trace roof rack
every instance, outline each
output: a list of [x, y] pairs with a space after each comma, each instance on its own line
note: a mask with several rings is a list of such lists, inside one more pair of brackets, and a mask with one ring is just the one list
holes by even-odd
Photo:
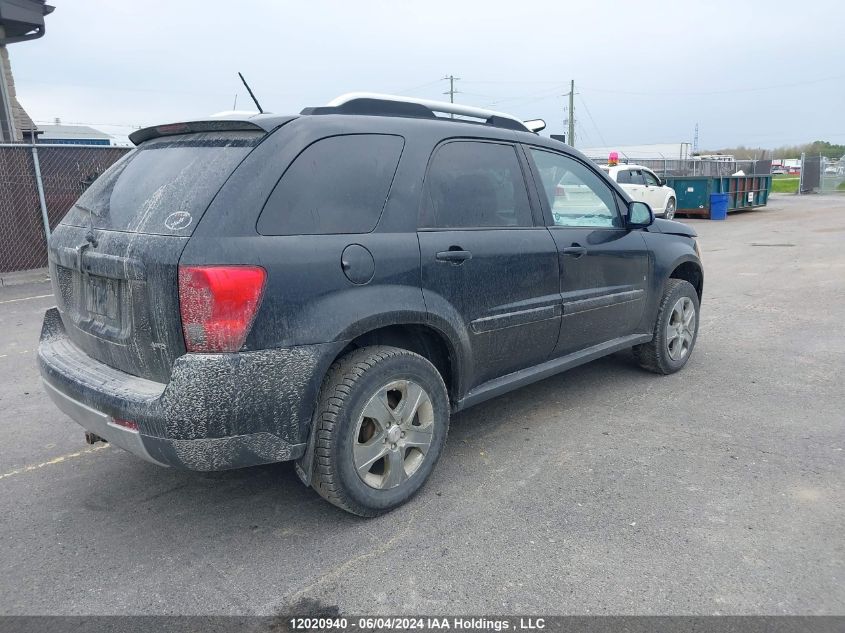
[[338, 96], [325, 106], [305, 108], [300, 114], [356, 114], [390, 116], [401, 116], [423, 118], [438, 118], [435, 113], [440, 113], [471, 117], [481, 119], [488, 125], [515, 130], [537, 132], [546, 127], [542, 119], [524, 122], [512, 115], [476, 107], [437, 101], [379, 93], [355, 92]]

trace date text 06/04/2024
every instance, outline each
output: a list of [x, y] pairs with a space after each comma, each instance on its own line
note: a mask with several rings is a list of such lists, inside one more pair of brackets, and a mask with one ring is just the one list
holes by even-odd
[[321, 617], [317, 618], [301, 617], [290, 618], [291, 629], [304, 631], [323, 630], [335, 630], [340, 631], [353, 629], [382, 630], [386, 629], [407, 630], [421, 630], [497, 631], [516, 630], [541, 630], [546, 628], [544, 618], [527, 617], [490, 619], [479, 617], [363, 617], [351, 620], [343, 617]]

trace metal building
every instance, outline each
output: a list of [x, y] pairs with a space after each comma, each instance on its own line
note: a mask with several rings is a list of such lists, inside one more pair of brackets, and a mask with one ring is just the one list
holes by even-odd
[[10, 67], [7, 44], [21, 42], [42, 37], [45, 31], [44, 17], [53, 11], [54, 7], [45, 4], [45, 0], [0, 0], [0, 142], [18, 142], [32, 139], [36, 126], [17, 101]]

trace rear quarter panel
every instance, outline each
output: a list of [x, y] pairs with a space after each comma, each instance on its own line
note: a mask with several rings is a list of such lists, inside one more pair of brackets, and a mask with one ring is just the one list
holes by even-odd
[[[406, 141], [385, 209], [374, 231], [361, 234], [269, 236], [257, 234], [256, 222], [270, 193], [291, 162], [313, 141], [339, 134], [374, 133], [408, 135], [408, 126], [385, 117], [310, 116], [296, 119], [272, 134], [242, 163], [213, 202], [184, 251], [182, 265], [255, 264], [265, 267], [268, 275], [264, 296], [245, 348], [262, 349], [349, 340], [368, 329], [399, 322], [426, 323], [426, 310], [420, 285], [420, 254], [415, 232], [422, 174], [427, 154], [415, 149], [419, 144]], [[346, 246], [360, 244], [373, 256], [374, 270], [372, 280], [358, 285], [347, 278], [341, 266], [341, 256]]]

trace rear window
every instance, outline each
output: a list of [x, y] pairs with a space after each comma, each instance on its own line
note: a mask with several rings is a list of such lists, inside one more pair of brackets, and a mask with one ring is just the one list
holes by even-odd
[[201, 133], [164, 137], [147, 141], [110, 167], [87, 189], [62, 221], [67, 224], [128, 232], [189, 236], [216, 194], [233, 171], [265, 135], [259, 131], [250, 131]]
[[300, 154], [285, 172], [268, 199], [257, 224], [258, 233], [265, 235], [288, 235], [366, 233], [374, 229], [380, 217], [388, 195], [404, 144], [404, 138], [393, 135], [362, 134], [328, 137], [313, 143]]

